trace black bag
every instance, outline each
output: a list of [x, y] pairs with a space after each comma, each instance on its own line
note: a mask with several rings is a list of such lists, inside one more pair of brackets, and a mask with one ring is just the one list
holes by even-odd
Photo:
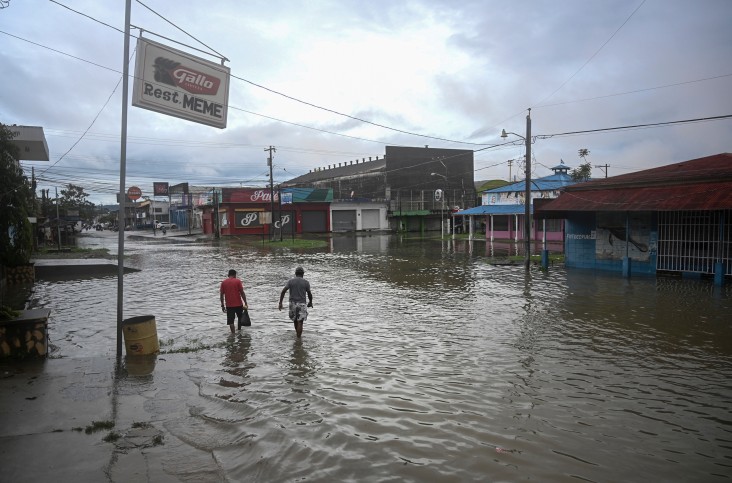
[[242, 322], [242, 326], [251, 326], [251, 320], [247, 309], [243, 310]]

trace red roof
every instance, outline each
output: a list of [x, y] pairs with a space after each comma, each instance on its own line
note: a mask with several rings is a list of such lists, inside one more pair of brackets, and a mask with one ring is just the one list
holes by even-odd
[[656, 211], [711, 210], [732, 209], [732, 154], [725, 153], [609, 178], [581, 183], [566, 187], [558, 198], [536, 209], [538, 219], [545, 216], [561, 216], [570, 211]]

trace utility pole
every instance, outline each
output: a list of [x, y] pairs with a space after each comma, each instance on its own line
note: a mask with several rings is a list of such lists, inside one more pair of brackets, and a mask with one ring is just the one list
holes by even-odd
[[273, 152], [277, 152], [275, 147], [271, 146], [263, 150], [269, 152], [268, 161], [269, 170], [270, 174], [270, 186], [271, 208], [270, 231], [270, 241], [274, 240], [274, 234], [272, 229], [273, 225], [274, 217], [274, 200], [273, 177]]
[[525, 176], [525, 213], [524, 220], [525, 242], [525, 267], [528, 271], [530, 267], [531, 243], [531, 128], [530, 107], [526, 118], [526, 135], [525, 139], [526, 151], [526, 161], [525, 165], [526, 169]]
[[595, 168], [603, 169], [603, 170], [605, 174], [605, 178], [609, 177], [608, 176], [608, 171], [609, 165], [607, 164], [603, 165], [595, 165]]
[[57, 246], [59, 253], [61, 249], [61, 238], [60, 223], [59, 204], [58, 193], [58, 189], [59, 188], [55, 187], [56, 199], [56, 214], [57, 242]]
[[214, 232], [214, 237], [218, 240], [220, 237], [220, 229], [219, 227], [220, 223], [219, 204], [218, 193], [215, 187], [213, 190], [214, 218], [213, 228]]
[[512, 165], [514, 160], [512, 159], [510, 159], [506, 162], [508, 163], [509, 171], [509, 183], [512, 182], [513, 182], [512, 175]]

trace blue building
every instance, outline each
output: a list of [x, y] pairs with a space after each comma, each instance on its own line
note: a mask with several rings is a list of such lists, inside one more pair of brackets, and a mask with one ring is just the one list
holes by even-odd
[[536, 217], [543, 219], [564, 219], [566, 224], [565, 263], [567, 267], [588, 268], [620, 272], [625, 276], [670, 273], [696, 277], [713, 276], [716, 284], [721, 285], [725, 278], [732, 276], [732, 154], [724, 153], [628, 174], [566, 186], [559, 197], [537, 208]]
[[[517, 241], [525, 239], [523, 231], [525, 212], [525, 180], [485, 191], [481, 195], [481, 205], [473, 208], [455, 212], [453, 216], [467, 217], [471, 228], [477, 222], [485, 225], [486, 240], [490, 241], [497, 240], [512, 240]], [[533, 214], [533, 202], [539, 199], [543, 200], [557, 198], [561, 189], [572, 184], [576, 183], [568, 173], [570, 168], [561, 161], [559, 165], [551, 168], [554, 174], [541, 178], [531, 180], [531, 197], [532, 205], [530, 209]], [[548, 219], [540, 224], [532, 223], [532, 239], [559, 242], [563, 241], [564, 223], [562, 219]]]

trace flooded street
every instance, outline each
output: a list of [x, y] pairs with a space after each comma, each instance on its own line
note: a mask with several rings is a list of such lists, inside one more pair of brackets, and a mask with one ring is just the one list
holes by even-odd
[[[155, 315], [162, 354], [186, 352], [197, 362], [183, 375], [199, 389], [190, 399], [175, 402], [185, 417], [164, 419], [171, 406], [149, 400], [145, 408], [158, 414], [172, 438], [210, 453], [228, 481], [665, 481], [692, 482], [729, 481], [732, 468], [732, 288], [715, 289], [710, 281], [641, 278], [626, 280], [614, 275], [551, 267], [549, 272], [488, 264], [485, 243], [445, 242], [380, 235], [334, 238], [327, 249], [295, 250], [264, 248], [235, 240], [188, 242], [179, 237], [165, 242], [132, 237], [125, 240], [126, 264], [141, 271], [124, 275], [124, 316]], [[49, 328], [53, 357], [71, 358], [115, 354], [117, 277], [38, 281], [35, 294], [40, 304], [52, 310]], [[314, 304], [299, 341], [285, 311], [277, 311], [280, 290], [299, 264], [313, 287]], [[243, 281], [254, 325], [230, 337], [219, 303], [218, 286], [232, 267]], [[85, 234], [78, 245], [116, 249], [117, 233]], [[179, 479], [197, 481], [197, 469], [181, 463], [176, 470]], [[141, 378], [123, 390], [146, 389]]]

